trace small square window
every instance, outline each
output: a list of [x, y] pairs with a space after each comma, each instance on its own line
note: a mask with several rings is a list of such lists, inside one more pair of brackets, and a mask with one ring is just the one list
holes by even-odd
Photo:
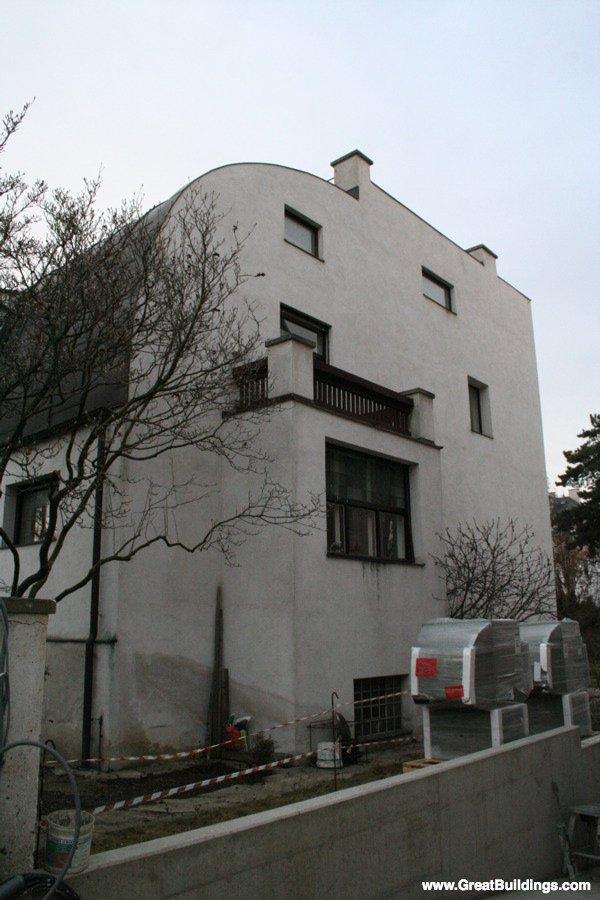
[[280, 319], [280, 329], [282, 335], [292, 335], [310, 340], [315, 343], [314, 355], [326, 362], [328, 358], [328, 339], [330, 326], [281, 304]]
[[41, 482], [15, 486], [14, 532], [14, 544], [23, 545], [39, 543], [47, 536], [49, 525], [50, 494], [54, 485], [54, 480], [50, 479]]
[[284, 235], [286, 240], [290, 243], [310, 254], [316, 257], [319, 257], [319, 234], [320, 226], [308, 219], [286, 207], [285, 212], [285, 226]]
[[425, 269], [422, 269], [422, 288], [424, 296], [432, 300], [447, 309], [452, 311], [452, 286], [442, 279]]

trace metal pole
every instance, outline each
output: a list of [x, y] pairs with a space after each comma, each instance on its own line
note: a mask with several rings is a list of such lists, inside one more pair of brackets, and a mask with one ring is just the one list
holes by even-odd
[[[93, 523], [92, 564], [93, 572], [91, 580], [90, 607], [90, 620], [88, 637], [85, 643], [82, 730], [82, 745], [81, 756], [84, 761], [92, 756], [91, 742], [95, 665], [95, 648], [98, 636], [100, 593], [100, 569], [102, 534], [104, 471], [106, 451], [106, 429], [102, 428], [98, 433], [97, 444], [96, 477]], [[90, 763], [84, 762], [84, 767], [89, 767]]]
[[336, 742], [336, 717], [335, 713], [334, 696], [339, 702], [339, 697], [336, 691], [333, 691], [331, 695], [331, 704], [332, 726], [333, 748], [333, 757], [334, 765], [333, 769], [334, 773], [334, 790], [337, 791], [337, 765]]

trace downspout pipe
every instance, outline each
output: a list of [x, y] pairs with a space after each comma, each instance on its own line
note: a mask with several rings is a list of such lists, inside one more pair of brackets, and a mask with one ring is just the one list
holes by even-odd
[[88, 636], [85, 642], [84, 671], [81, 759], [86, 760], [91, 757], [92, 721], [94, 681], [95, 646], [97, 642], [100, 594], [100, 568], [98, 564], [101, 558], [102, 540], [103, 491], [104, 485], [103, 471], [106, 445], [106, 431], [104, 427], [98, 434], [96, 467], [97, 479], [94, 501], [92, 558], [93, 575], [91, 579], [90, 602], [90, 615]]

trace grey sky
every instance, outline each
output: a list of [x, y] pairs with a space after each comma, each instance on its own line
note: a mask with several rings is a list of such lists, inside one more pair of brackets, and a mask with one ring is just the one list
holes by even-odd
[[357, 146], [374, 158], [373, 179], [462, 246], [484, 242], [499, 254], [499, 273], [533, 299], [549, 477], [563, 470], [562, 449], [574, 446], [590, 412], [600, 412], [600, 370], [598, 152], [600, 132], [599, 2], [528, 0], [340, 2], [193, 2], [189, 0], [86, 2], [5, 2], [0, 33], [2, 109], [19, 107], [27, 98], [37, 98], [25, 125], [5, 156], [5, 165], [74, 189], [103, 165], [103, 202], [110, 204], [142, 187], [146, 206], [152, 205], [207, 169], [228, 162], [251, 160], [279, 162], [330, 177], [329, 161]]

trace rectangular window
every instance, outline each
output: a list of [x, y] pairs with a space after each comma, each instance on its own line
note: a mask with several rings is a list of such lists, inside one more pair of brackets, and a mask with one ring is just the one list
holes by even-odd
[[327, 547], [330, 554], [384, 561], [412, 561], [412, 547], [410, 533], [408, 466], [358, 452], [328, 445], [326, 450], [327, 512]]
[[469, 392], [471, 430], [479, 434], [483, 433], [482, 420], [481, 389], [473, 384], [469, 384], [468, 388]]
[[402, 729], [401, 703], [402, 678], [398, 675], [393, 676], [359, 679], [354, 679], [355, 739], [365, 738], [371, 739], [395, 736], [401, 733]]
[[54, 479], [49, 479], [42, 482], [37, 482], [30, 485], [18, 485], [14, 487], [15, 495], [14, 542], [18, 545], [32, 544], [41, 542], [46, 536], [49, 524], [49, 514], [50, 494], [54, 484]]
[[430, 299], [449, 310], [452, 310], [452, 286], [426, 269], [422, 269], [422, 288], [424, 296]]
[[328, 354], [328, 338], [330, 326], [281, 304], [280, 321], [281, 336], [289, 334], [310, 340], [315, 343], [314, 355], [327, 362]]
[[490, 392], [488, 385], [468, 375], [468, 387], [469, 407], [471, 430], [475, 433], [481, 434], [489, 438], [493, 438], [491, 413]]
[[285, 210], [285, 226], [284, 235], [286, 240], [297, 247], [316, 257], [319, 255], [319, 234], [320, 226], [296, 212], [286, 207]]

